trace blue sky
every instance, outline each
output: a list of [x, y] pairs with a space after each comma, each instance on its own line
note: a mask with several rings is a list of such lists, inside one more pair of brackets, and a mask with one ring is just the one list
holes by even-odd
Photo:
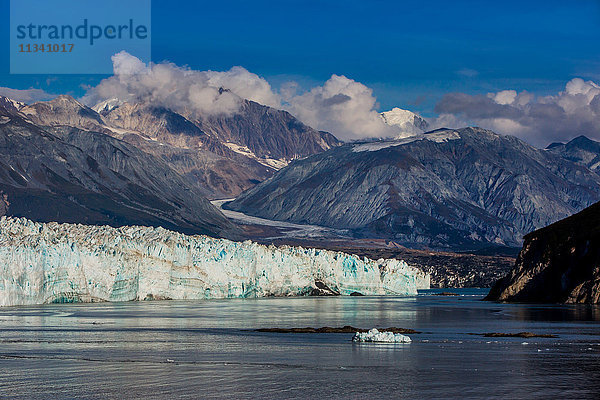
[[[398, 105], [432, 116], [435, 105], [446, 92], [479, 94], [506, 89], [526, 90], [538, 94], [557, 93], [573, 76], [600, 81], [600, 1], [507, 1], [497, 2], [473, 1], [236, 1], [174, 1], [154, 0], [152, 10], [153, 62], [166, 60], [195, 69], [225, 70], [235, 65], [240, 65], [265, 78], [275, 87], [291, 78], [306, 87], [321, 84], [333, 74], [343, 74], [372, 88], [382, 110]], [[39, 88], [54, 93], [83, 94], [82, 84], [96, 84], [103, 76], [94, 75], [54, 76], [37, 75], [25, 76], [10, 75], [8, 63], [8, 0], [1, 0], [0, 14], [5, 20], [0, 26], [0, 33], [3, 37], [0, 60], [0, 86], [22, 89]]]

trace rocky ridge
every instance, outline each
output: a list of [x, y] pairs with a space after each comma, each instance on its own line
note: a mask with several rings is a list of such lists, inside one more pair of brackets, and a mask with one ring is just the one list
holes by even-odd
[[[235, 236], [236, 229], [206, 198], [194, 185], [174, 171], [162, 160], [144, 152], [131, 145], [100, 132], [87, 131], [67, 126], [43, 127], [32, 122], [42, 113], [34, 114], [29, 108], [25, 114], [13, 108], [0, 106], [0, 189], [5, 199], [4, 214], [25, 217], [39, 221], [77, 222], [114, 225], [138, 224], [166, 227], [188, 233], [203, 233], [219, 236]], [[60, 116], [65, 108], [76, 107], [81, 111], [81, 118], [86, 121], [96, 121], [94, 114], [90, 114], [88, 109], [68, 99], [60, 98], [53, 105]], [[66, 115], [74, 114], [67, 110]]]
[[582, 303], [595, 304], [600, 303], [600, 203], [597, 203], [574, 215], [525, 236], [524, 244], [512, 271], [494, 285], [486, 299], [496, 301], [543, 303]]
[[265, 179], [294, 159], [305, 157], [337, 146], [341, 143], [329, 133], [317, 131], [300, 122], [288, 113], [244, 99], [237, 113], [199, 116], [192, 113], [180, 113], [148, 103], [126, 103], [115, 100], [103, 102], [92, 108], [86, 106], [69, 96], [60, 96], [50, 101], [35, 103], [20, 109], [33, 123], [46, 127], [72, 127], [83, 130], [101, 132], [127, 142], [169, 163], [174, 170], [190, 179], [193, 184], [211, 198], [225, 198], [235, 196]]
[[416, 137], [386, 141], [348, 144], [292, 163], [268, 180], [245, 192], [234, 201], [224, 205], [225, 208], [264, 218], [352, 230], [357, 237], [376, 237], [389, 239], [409, 247], [468, 250], [495, 245], [516, 247], [521, 245], [523, 235], [574, 213], [600, 200], [600, 176], [583, 166], [546, 151], [537, 149], [512, 136], [502, 136], [481, 128], [465, 128], [456, 130], [441, 129]]

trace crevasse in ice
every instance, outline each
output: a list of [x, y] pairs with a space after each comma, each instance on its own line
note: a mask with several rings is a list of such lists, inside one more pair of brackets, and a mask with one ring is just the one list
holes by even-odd
[[311, 292], [318, 281], [345, 296], [357, 292], [367, 295], [413, 295], [418, 288], [428, 288], [429, 276], [399, 260], [391, 259], [370, 260], [343, 253], [309, 248], [264, 246], [250, 241], [239, 242], [202, 236], [190, 236], [159, 228], [132, 226], [119, 228], [76, 224], [36, 223], [23, 218], [2, 217], [0, 221], [0, 306], [62, 302], [123, 301], [153, 299], [190, 299], [305, 295]]

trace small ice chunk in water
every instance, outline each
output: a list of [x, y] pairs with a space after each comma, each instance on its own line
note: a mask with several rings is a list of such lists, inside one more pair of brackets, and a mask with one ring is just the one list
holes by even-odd
[[410, 343], [411, 341], [410, 337], [403, 335], [399, 333], [394, 334], [393, 332], [379, 332], [375, 327], [367, 332], [356, 332], [353, 338], [353, 341], [358, 342], [374, 342], [397, 343]]

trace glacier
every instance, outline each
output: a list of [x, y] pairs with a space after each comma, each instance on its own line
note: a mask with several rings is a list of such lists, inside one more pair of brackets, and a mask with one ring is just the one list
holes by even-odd
[[26, 219], [3, 216], [0, 220], [0, 306], [74, 302], [124, 301], [172, 299], [240, 298], [274, 296], [298, 296], [310, 294], [318, 282], [343, 295], [349, 295], [356, 292], [366, 295], [416, 295], [417, 289], [429, 287], [429, 275], [396, 259], [372, 260], [344, 253], [310, 248], [283, 246], [266, 246], [249, 241], [239, 242], [202, 236], [190, 236], [161, 228], [135, 226], [115, 227], [74, 224], [38, 223]]

